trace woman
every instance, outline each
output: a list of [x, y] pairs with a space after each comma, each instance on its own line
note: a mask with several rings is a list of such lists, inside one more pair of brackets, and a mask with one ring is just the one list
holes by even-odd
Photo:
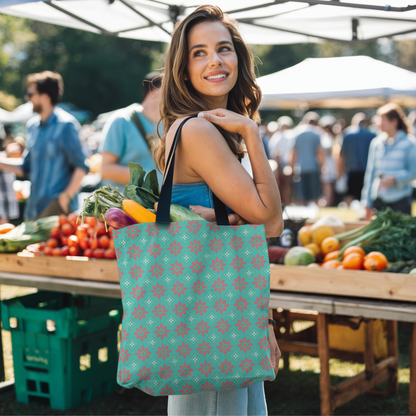
[[399, 211], [405, 214], [411, 214], [412, 193], [413, 191], [412, 182], [416, 177], [416, 146], [414, 140], [409, 134], [408, 122], [402, 109], [397, 104], [391, 103], [380, 108], [377, 113], [380, 118], [380, 130], [384, 133], [373, 139], [370, 145], [362, 195], [363, 202], [366, 206], [366, 219], [370, 219], [374, 212], [374, 209], [379, 210], [389, 207], [395, 211]]
[[[258, 118], [257, 110], [261, 97], [261, 92], [255, 81], [252, 56], [232, 21], [216, 6], [201, 6], [177, 25], [166, 57], [164, 75], [162, 84], [161, 119], [165, 132], [156, 153], [156, 158], [159, 168], [164, 172], [166, 159], [178, 126], [187, 115], [199, 115], [187, 121], [183, 127], [176, 155], [172, 202], [188, 207], [196, 205], [195, 211], [203, 215], [208, 220], [212, 219], [212, 192], [236, 214], [230, 216], [234, 223], [247, 223], [265, 224], [267, 238], [281, 234], [283, 224], [279, 192], [267, 159], [256, 122]], [[267, 411], [262, 382], [243, 389], [221, 392], [201, 393], [185, 396], [169, 396], [168, 415], [266, 415]], [[250, 158], [253, 174], [253, 180], [238, 161], [245, 156], [241, 143], [244, 138]], [[280, 355], [272, 328], [270, 328], [271, 353], [276, 372]]]

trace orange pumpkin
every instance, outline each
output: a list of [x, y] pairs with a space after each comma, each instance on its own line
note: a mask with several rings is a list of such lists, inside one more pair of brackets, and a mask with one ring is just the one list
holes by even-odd
[[365, 252], [361, 247], [357, 246], [350, 246], [352, 247], [348, 247], [343, 253], [343, 258], [344, 258], [348, 255], [354, 253], [360, 254], [363, 258], [365, 256]]
[[341, 262], [333, 259], [334, 260], [330, 260], [324, 263], [323, 263], [321, 267], [324, 268], [337, 269], [341, 264]]
[[363, 263], [364, 259], [363, 256], [357, 253], [352, 253], [348, 255], [343, 259], [342, 264], [344, 267], [344, 269], [346, 269], [361, 270], [363, 267]]
[[387, 259], [385, 255], [383, 253], [379, 252], [371, 252], [365, 256], [364, 259], [364, 266], [365, 270], [374, 271], [381, 271], [387, 268]]
[[325, 263], [331, 260], [336, 260], [339, 254], [339, 253], [338, 249], [337, 251], [333, 251], [325, 255], [324, 260], [323, 258], [323, 263]]

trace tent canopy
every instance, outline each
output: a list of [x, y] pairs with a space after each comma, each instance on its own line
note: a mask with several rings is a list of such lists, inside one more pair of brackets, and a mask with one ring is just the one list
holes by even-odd
[[[408, 0], [395, 0], [393, 6], [385, 6], [386, 0], [274, 0], [254, 2], [253, 0], [216, 0], [216, 4], [240, 22], [240, 29], [246, 41], [252, 44], [280, 44], [310, 42], [316, 42], [324, 40], [353, 41], [365, 41], [387, 36], [399, 39], [416, 37], [416, 0], [414, 5], [408, 5]], [[1, 0], [0, 5], [0, 13], [37, 20], [49, 23], [100, 33], [129, 38], [169, 42], [175, 22], [193, 11], [198, 3], [193, 0], [59, 0], [46, 1], [25, 0]]]
[[380, 106], [388, 102], [393, 102], [406, 107], [416, 106], [416, 73], [395, 66], [366, 56], [354, 56], [350, 57], [320, 58], [309, 58], [294, 66], [267, 76], [260, 77], [257, 81], [263, 92], [261, 109], [268, 109], [347, 108], [371, 108]]

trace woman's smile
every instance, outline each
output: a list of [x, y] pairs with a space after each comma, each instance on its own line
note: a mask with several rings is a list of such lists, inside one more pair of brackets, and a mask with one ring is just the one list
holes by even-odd
[[207, 80], [211, 82], [222, 82], [226, 79], [227, 79], [229, 75], [228, 72], [224, 71], [212, 71], [208, 76], [204, 77]]

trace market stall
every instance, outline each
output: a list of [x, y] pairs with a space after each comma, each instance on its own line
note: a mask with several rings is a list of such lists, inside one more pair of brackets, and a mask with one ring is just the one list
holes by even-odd
[[[411, 358], [410, 409], [409, 414], [416, 415], [416, 409], [416, 309], [416, 286], [411, 287], [411, 282], [399, 274], [389, 273], [376, 274], [371, 272], [338, 270], [333, 271], [312, 269], [306, 267], [271, 265], [271, 287], [272, 291], [270, 305], [274, 310], [280, 308], [286, 311], [313, 311], [317, 314], [312, 316], [318, 326], [318, 338], [316, 343], [311, 342], [284, 340], [279, 333], [278, 337], [282, 352], [294, 352], [320, 356], [321, 365], [321, 414], [331, 414], [336, 407], [367, 391], [384, 380], [390, 380], [390, 391], [395, 392], [397, 364], [397, 321], [413, 322], [411, 349], [413, 353]], [[40, 289], [113, 297], [120, 297], [116, 262], [111, 260], [71, 258], [37, 257], [33, 255], [3, 254], [0, 258], [0, 284], [36, 287]], [[376, 319], [385, 319], [389, 321], [389, 355], [376, 365], [372, 356], [373, 347], [370, 341], [365, 353], [347, 357], [359, 361], [360, 356], [367, 366], [366, 372], [348, 380], [341, 385], [331, 387], [329, 375], [329, 358], [334, 357], [334, 351], [329, 348], [328, 339], [328, 325], [336, 317], [359, 317], [368, 321]], [[399, 290], [403, 284], [407, 285], [407, 290]], [[346, 292], [345, 287], [350, 287], [352, 292]], [[375, 284], [378, 277], [380, 284]], [[354, 281], [359, 285], [354, 288]], [[364, 293], [360, 288], [367, 288]]]

